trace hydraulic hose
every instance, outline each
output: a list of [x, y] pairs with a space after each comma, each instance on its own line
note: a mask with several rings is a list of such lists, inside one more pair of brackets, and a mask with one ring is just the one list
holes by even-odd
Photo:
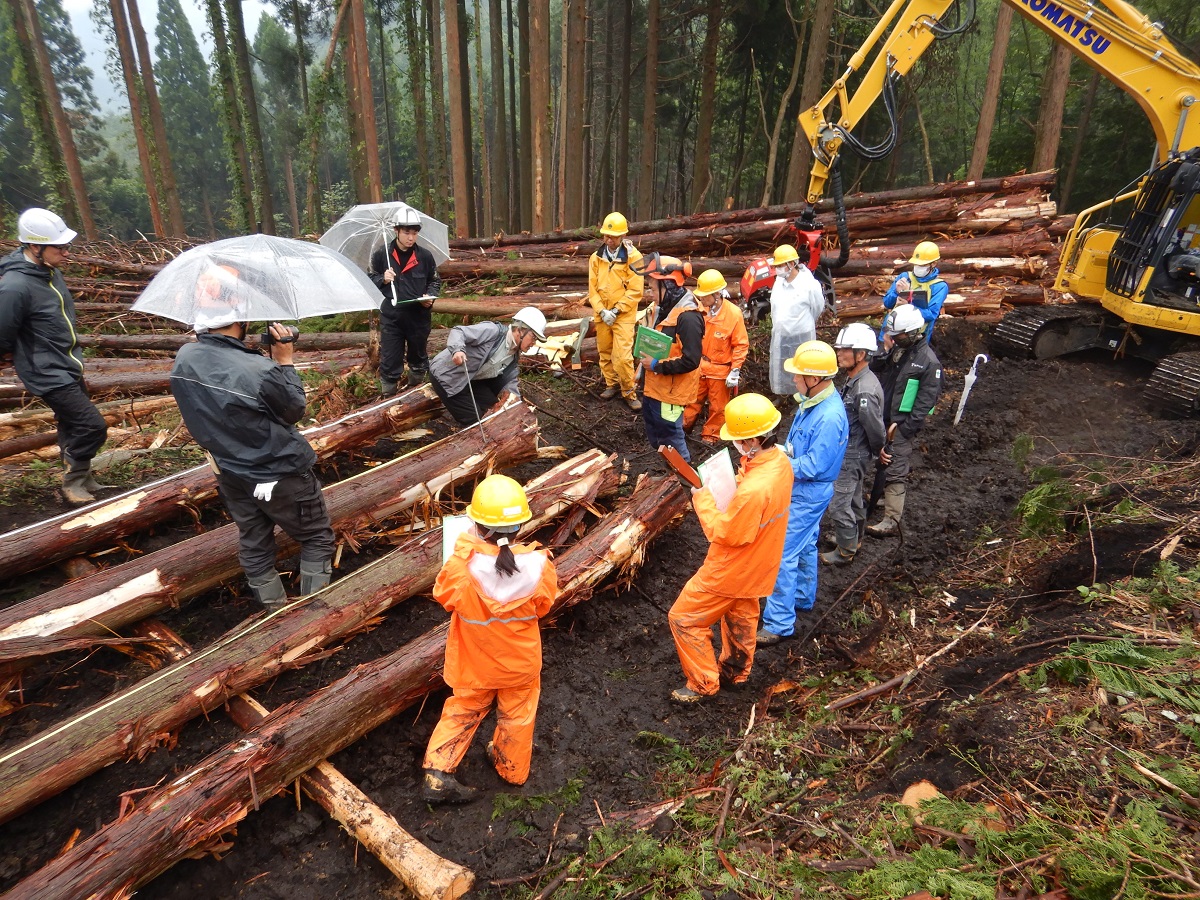
[[840, 169], [840, 159], [834, 163], [830, 171], [830, 182], [834, 205], [835, 224], [839, 241], [839, 251], [837, 256], [832, 258], [823, 255], [821, 259], [821, 267], [829, 269], [835, 269], [843, 267], [849, 259], [850, 247], [850, 237], [848, 229], [844, 199], [843, 184]]

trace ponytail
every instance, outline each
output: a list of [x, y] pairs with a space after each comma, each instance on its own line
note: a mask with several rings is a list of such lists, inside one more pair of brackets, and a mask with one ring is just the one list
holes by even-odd
[[515, 556], [509, 544], [509, 536], [505, 534], [498, 534], [493, 530], [489, 530], [485, 537], [490, 542], [496, 544], [499, 548], [495, 566], [496, 571], [503, 577], [510, 577], [518, 572], [518, 568]]

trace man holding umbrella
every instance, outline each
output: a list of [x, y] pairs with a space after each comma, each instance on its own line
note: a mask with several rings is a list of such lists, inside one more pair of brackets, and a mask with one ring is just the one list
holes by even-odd
[[240, 300], [241, 274], [234, 266], [213, 264], [196, 279], [193, 323], [199, 341], [181, 347], [170, 376], [171, 389], [190, 434], [207, 453], [217, 473], [220, 497], [239, 530], [239, 559], [255, 598], [270, 612], [288, 603], [276, 562], [275, 525], [301, 544], [300, 593], [307, 596], [330, 582], [334, 535], [320, 484], [312, 470], [317, 455], [295, 426], [307, 409], [303, 385], [292, 364], [295, 332], [279, 322], [269, 325], [269, 359], [245, 344], [248, 311]]
[[442, 286], [433, 253], [417, 243], [422, 221], [418, 211], [409, 207], [397, 209], [393, 221], [396, 239], [372, 253], [369, 276], [382, 293], [383, 300], [380, 311], [381, 329], [380, 371], [381, 391], [385, 397], [395, 394], [407, 360], [409, 372], [407, 383], [410, 387], [423, 382], [429, 366], [427, 343], [431, 328], [431, 307]]

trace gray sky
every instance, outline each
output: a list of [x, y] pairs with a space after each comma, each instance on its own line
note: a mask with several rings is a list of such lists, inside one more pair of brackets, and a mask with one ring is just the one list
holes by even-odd
[[[64, 7], [71, 18], [74, 31], [86, 54], [94, 77], [94, 86], [103, 112], [108, 113], [127, 108], [123, 87], [112, 83], [104, 69], [106, 48], [103, 38], [98, 34], [89, 16], [93, 0], [63, 0]], [[180, 0], [205, 57], [211, 57], [212, 45], [205, 16], [197, 0]], [[257, 31], [260, 16], [270, 9], [262, 0], [243, 0], [242, 4], [248, 37], [252, 40]], [[157, 0], [139, 0], [139, 9], [152, 53], [156, 42], [154, 32], [157, 22]]]

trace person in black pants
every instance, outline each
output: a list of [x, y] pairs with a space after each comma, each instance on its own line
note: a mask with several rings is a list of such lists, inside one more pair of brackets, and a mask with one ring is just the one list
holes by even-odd
[[427, 343], [431, 328], [432, 305], [442, 286], [432, 253], [416, 243], [421, 226], [420, 214], [412, 208], [403, 207], [394, 218], [395, 240], [373, 252], [369, 276], [381, 292], [383, 298], [380, 313], [381, 324], [380, 373], [381, 391], [385, 397], [395, 394], [407, 361], [409, 371], [407, 385], [413, 386], [423, 382], [428, 369]]

